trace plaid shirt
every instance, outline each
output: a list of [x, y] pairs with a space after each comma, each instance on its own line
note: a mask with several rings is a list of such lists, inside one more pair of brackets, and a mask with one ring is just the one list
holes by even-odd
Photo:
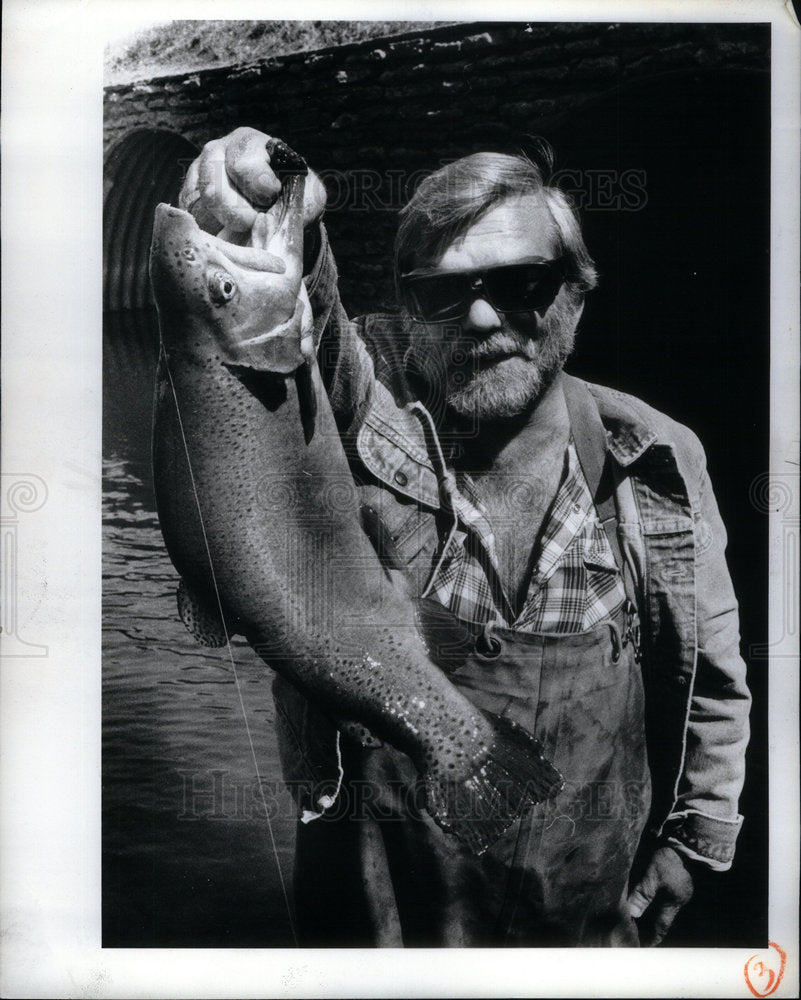
[[524, 632], [574, 633], [586, 630], [613, 616], [625, 599], [624, 585], [605, 532], [598, 518], [572, 439], [567, 450], [567, 471], [551, 509], [537, 551], [527, 593], [520, 612], [516, 617], [498, 581], [494, 536], [488, 515], [469, 477], [460, 477], [457, 491], [451, 491], [450, 501], [460, 523], [450, 539], [428, 592], [460, 619], [480, 624], [493, 622]]

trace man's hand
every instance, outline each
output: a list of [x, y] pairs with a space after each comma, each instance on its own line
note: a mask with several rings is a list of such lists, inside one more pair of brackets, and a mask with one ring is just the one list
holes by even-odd
[[689, 901], [693, 893], [693, 879], [679, 852], [668, 846], [662, 846], [655, 851], [643, 875], [628, 896], [629, 915], [639, 920], [640, 940], [643, 946], [656, 946], [662, 941], [681, 907]]
[[[250, 232], [258, 214], [266, 211], [276, 201], [282, 185], [271, 166], [267, 143], [271, 137], [254, 129], [241, 127], [222, 138], [206, 143], [199, 157], [191, 164], [179, 196], [179, 206], [191, 212], [202, 229], [234, 242], [242, 242]], [[326, 191], [319, 177], [310, 170], [305, 183], [303, 214], [304, 228], [319, 217], [325, 208]]]

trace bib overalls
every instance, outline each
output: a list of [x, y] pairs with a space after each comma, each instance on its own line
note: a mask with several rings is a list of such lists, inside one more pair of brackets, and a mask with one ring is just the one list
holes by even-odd
[[[630, 600], [614, 617], [583, 633], [533, 634], [495, 627], [463, 643], [464, 630], [454, 618], [452, 634], [441, 605], [432, 616], [425, 600], [420, 603], [421, 629], [435, 658], [462, 692], [481, 709], [510, 718], [536, 735], [566, 781], [562, 793], [526, 813], [480, 858], [438, 827], [421, 807], [417, 773], [409, 758], [388, 746], [370, 750], [341, 741], [344, 782], [338, 803], [321, 820], [298, 827], [295, 867], [295, 897], [301, 942], [309, 946], [592, 946], [637, 944], [637, 932], [625, 909], [629, 872], [649, 812], [651, 787], [645, 746], [643, 690]], [[591, 444], [572, 412], [574, 435], [581, 463], [594, 494], [601, 469], [592, 470]], [[602, 521], [613, 515], [611, 498], [598, 513]]]

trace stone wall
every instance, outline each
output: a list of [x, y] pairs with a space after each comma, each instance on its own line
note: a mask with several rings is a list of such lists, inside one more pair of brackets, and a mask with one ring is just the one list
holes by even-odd
[[[326, 181], [330, 197], [328, 227], [341, 270], [343, 298], [352, 312], [393, 304], [390, 262], [396, 214], [421, 176], [445, 161], [482, 148], [525, 148], [534, 134], [557, 135], [573, 113], [606, 96], [663, 76], [667, 85], [676, 74], [766, 70], [769, 33], [757, 26], [742, 24], [528, 23], [489, 22], [453, 25], [428, 32], [261, 60], [245, 66], [219, 68], [105, 89], [106, 154], [111, 165], [107, 188], [119, 198], [122, 173], [131, 179], [131, 156], [156, 160], [152, 148], [172, 132], [197, 146], [242, 124], [280, 136], [305, 155]], [[130, 260], [141, 260], [142, 247], [129, 247]], [[120, 156], [120, 142], [138, 136]], [[185, 167], [189, 154], [185, 146], [180, 163]]]

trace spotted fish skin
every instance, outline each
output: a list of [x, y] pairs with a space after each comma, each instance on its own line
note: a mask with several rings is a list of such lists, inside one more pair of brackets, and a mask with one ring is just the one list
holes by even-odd
[[[533, 735], [507, 721], [490, 718], [476, 708], [430, 660], [416, 630], [413, 604], [387, 578], [359, 523], [358, 497], [316, 363], [307, 368], [318, 407], [312, 436], [303, 433], [303, 404], [293, 372], [305, 361], [301, 348], [308, 314], [301, 305], [302, 174], [285, 179], [281, 222], [263, 252], [245, 253], [201, 231], [188, 213], [162, 205], [157, 208], [151, 256], [151, 277], [159, 315], [162, 348], [155, 404], [153, 452], [157, 507], [167, 550], [182, 579], [207, 608], [221, 607], [267, 664], [285, 675], [334, 719], [348, 719], [410, 756], [422, 777], [430, 815], [475, 853], [483, 853], [526, 808], [556, 793], [563, 783]], [[305, 488], [287, 491], [286, 484], [301, 482]]]

